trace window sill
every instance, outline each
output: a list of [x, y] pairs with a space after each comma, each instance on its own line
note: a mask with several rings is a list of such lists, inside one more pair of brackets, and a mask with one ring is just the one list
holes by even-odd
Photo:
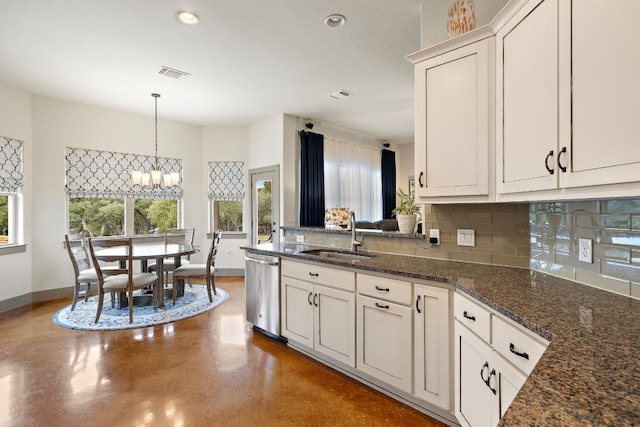
[[[247, 233], [243, 232], [229, 232], [223, 231], [221, 234], [221, 239], [246, 239], [247, 237]], [[208, 240], [213, 238], [215, 233], [208, 232], [207, 235]]]
[[9, 244], [11, 245], [6, 245], [0, 246], [0, 256], [2, 255], [6, 255], [20, 253], [26, 252], [26, 249], [27, 245], [25, 244]]

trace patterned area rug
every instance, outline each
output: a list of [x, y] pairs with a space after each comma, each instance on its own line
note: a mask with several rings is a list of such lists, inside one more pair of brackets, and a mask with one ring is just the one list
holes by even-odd
[[217, 295], [213, 295], [213, 303], [209, 303], [206, 286], [195, 285], [191, 287], [186, 287], [184, 296], [177, 299], [175, 307], [170, 299], [165, 299], [166, 307], [161, 309], [150, 306], [134, 307], [133, 323], [129, 323], [129, 313], [127, 307], [120, 309], [111, 307], [111, 295], [105, 295], [102, 312], [98, 324], [95, 320], [98, 299], [97, 296], [90, 297], [86, 303], [82, 300], [77, 303], [74, 311], [70, 311], [71, 303], [54, 314], [53, 321], [56, 325], [71, 329], [82, 330], [115, 330], [139, 328], [173, 322], [195, 316], [208, 311], [223, 303], [228, 297], [228, 293], [224, 290], [217, 287]]

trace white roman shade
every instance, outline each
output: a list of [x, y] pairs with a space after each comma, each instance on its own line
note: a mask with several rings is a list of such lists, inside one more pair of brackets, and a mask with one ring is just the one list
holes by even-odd
[[23, 165], [23, 141], [3, 136], [0, 139], [0, 192], [15, 192], [22, 188], [24, 184]]
[[[155, 164], [155, 157], [151, 156], [89, 149], [65, 147], [65, 168], [66, 172], [65, 189], [69, 197], [88, 198], [92, 197], [117, 198], [166, 199], [180, 199], [183, 195], [182, 182], [178, 185], [171, 186], [159, 185], [153, 186], [133, 185], [131, 178], [131, 170], [152, 170]], [[182, 173], [182, 159], [158, 157], [159, 166], [163, 173], [176, 172]]]
[[244, 187], [244, 162], [240, 161], [217, 161], [215, 162], [209, 162], [209, 189], [208, 196], [210, 200], [217, 201], [243, 201], [245, 193]]

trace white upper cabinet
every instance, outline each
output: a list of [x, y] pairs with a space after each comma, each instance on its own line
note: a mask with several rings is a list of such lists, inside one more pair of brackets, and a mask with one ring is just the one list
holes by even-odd
[[573, 128], [573, 152], [571, 160], [571, 173], [562, 174], [563, 186], [572, 186], [619, 183], [640, 181], [640, 139], [637, 126], [640, 119], [640, 56], [637, 44], [637, 24], [640, 13], [640, 2], [636, 0], [582, 0], [571, 2], [571, 72], [572, 96], [571, 109]]
[[636, 127], [640, 112], [640, 58], [637, 52], [635, 29], [640, 7], [639, 0], [511, 0], [490, 24], [409, 56], [415, 67], [415, 171], [417, 200], [430, 203], [556, 200], [640, 197], [640, 151]]
[[492, 137], [493, 106], [492, 97], [494, 74], [494, 43], [493, 36], [442, 52], [438, 51], [430, 55], [416, 53], [410, 58], [415, 64], [415, 170], [417, 199], [433, 201], [434, 197], [444, 201], [488, 201], [493, 187], [493, 165], [490, 144]]
[[496, 33], [496, 191], [498, 200], [526, 200], [640, 196], [640, 150], [638, 146], [635, 125], [640, 114], [640, 55], [636, 54], [633, 30], [636, 18], [640, 13], [640, 2], [633, 0], [606, 2], [599, 0], [564, 1], [560, 0], [530, 0]]
[[[496, 115], [497, 193], [504, 193], [557, 188], [559, 174], [557, 161], [559, 154], [560, 134], [558, 98], [559, 93], [558, 70], [558, 23], [557, 14], [558, 0], [545, 0], [528, 4], [496, 35], [496, 49], [499, 53], [496, 70]], [[568, 155], [561, 155], [560, 160], [567, 161]]]

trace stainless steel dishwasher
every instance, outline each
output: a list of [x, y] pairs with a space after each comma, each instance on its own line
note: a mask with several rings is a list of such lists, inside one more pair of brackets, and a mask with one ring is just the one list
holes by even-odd
[[269, 256], [246, 252], [245, 257], [245, 285], [246, 307], [246, 320], [252, 324], [255, 329], [271, 337], [283, 341], [287, 340], [280, 336], [280, 288], [279, 284], [280, 270], [279, 257]]

